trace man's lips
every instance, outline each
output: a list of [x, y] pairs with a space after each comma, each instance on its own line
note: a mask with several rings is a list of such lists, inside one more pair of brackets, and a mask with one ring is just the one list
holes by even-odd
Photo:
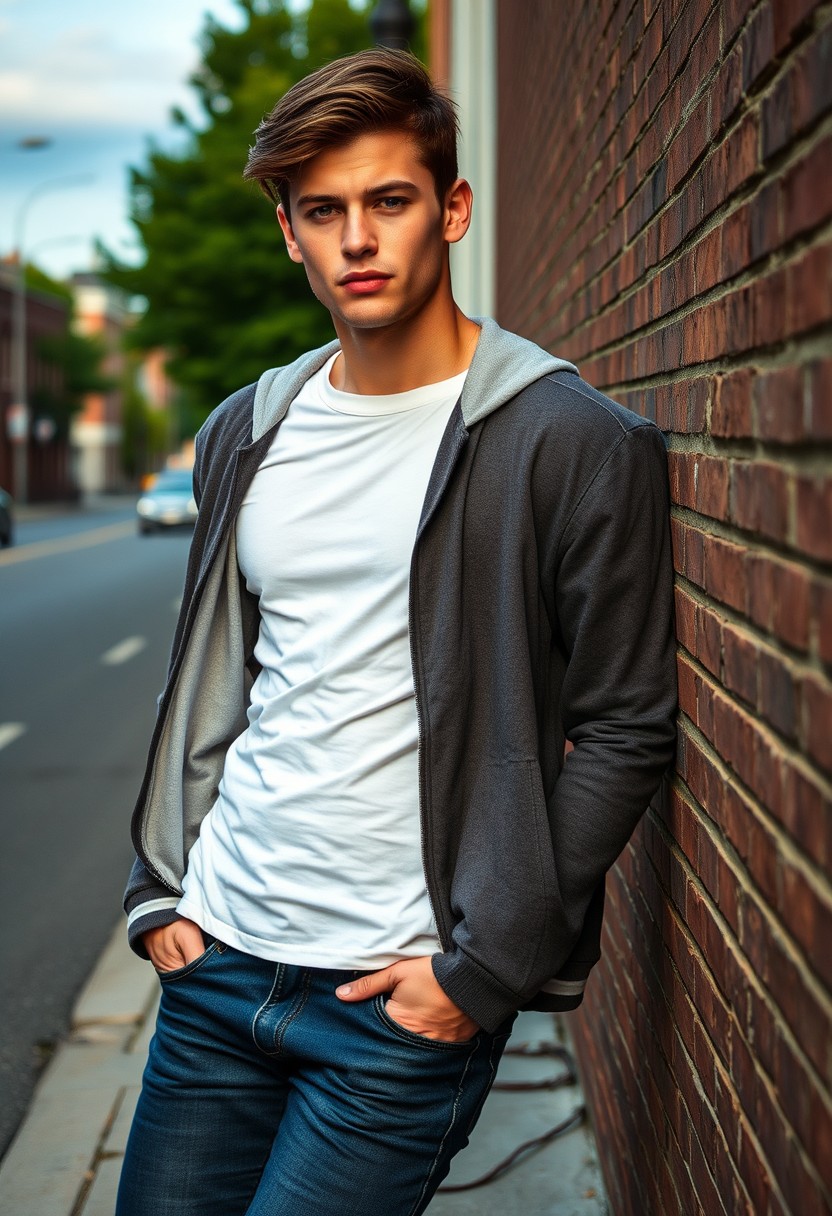
[[391, 276], [372, 270], [365, 272], [354, 272], [341, 280], [341, 286], [352, 294], [370, 294], [383, 288]]

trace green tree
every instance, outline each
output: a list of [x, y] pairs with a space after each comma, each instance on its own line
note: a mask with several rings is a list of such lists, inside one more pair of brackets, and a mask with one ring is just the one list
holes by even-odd
[[131, 480], [161, 466], [169, 445], [170, 418], [167, 410], [153, 408], [147, 401], [137, 384], [137, 361], [134, 357], [129, 363], [122, 380], [122, 417], [121, 462], [124, 471]]
[[170, 352], [169, 372], [184, 390], [184, 408], [199, 420], [232, 390], [257, 378], [264, 368], [286, 362], [333, 336], [329, 319], [309, 290], [303, 269], [288, 260], [272, 206], [241, 175], [256, 125], [291, 85], [328, 60], [370, 45], [367, 10], [345, 0], [314, 0], [305, 12], [290, 11], [285, 0], [236, 0], [246, 21], [243, 30], [229, 30], [209, 16], [201, 40], [202, 62], [191, 80], [199, 100], [205, 125], [191, 125], [181, 111], [172, 114], [184, 141], [178, 153], [151, 148], [146, 166], [131, 171], [131, 216], [146, 254], [144, 264], [133, 269], [110, 262], [109, 279], [128, 291], [147, 298], [147, 310], [130, 335], [131, 344], [143, 349], [162, 346]]

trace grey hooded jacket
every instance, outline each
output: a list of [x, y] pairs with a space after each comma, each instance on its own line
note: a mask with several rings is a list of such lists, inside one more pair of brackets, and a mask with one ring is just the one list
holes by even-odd
[[[579, 1005], [589, 971], [599, 957], [605, 874], [628, 840], [673, 757], [676, 695], [666, 451], [659, 429], [588, 386], [573, 367], [485, 319], [460, 401], [451, 415], [432, 470], [411, 562], [409, 628], [419, 730], [419, 798], [425, 875], [442, 949], [432, 959], [435, 976], [448, 995], [481, 1026], [492, 1031], [517, 1008], [569, 1009]], [[228, 746], [247, 727], [248, 692], [258, 670], [253, 655], [259, 624], [258, 606], [237, 569], [234, 522], [243, 497], [294, 396], [338, 346], [333, 342], [230, 396], [210, 417], [197, 437], [194, 480], [199, 509], [169, 670], [131, 831], [137, 853], [125, 900], [131, 943], [142, 954], [141, 933], [173, 919], [190, 848], [215, 800]]]

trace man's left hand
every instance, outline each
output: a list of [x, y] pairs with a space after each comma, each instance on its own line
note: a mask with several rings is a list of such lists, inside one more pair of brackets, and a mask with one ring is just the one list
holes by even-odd
[[361, 1001], [383, 993], [392, 993], [385, 1008], [391, 1019], [406, 1029], [427, 1038], [452, 1042], [464, 1041], [473, 1037], [481, 1027], [467, 1015], [446, 995], [433, 974], [430, 956], [401, 961], [355, 980], [336, 989], [336, 996], [345, 1001]]

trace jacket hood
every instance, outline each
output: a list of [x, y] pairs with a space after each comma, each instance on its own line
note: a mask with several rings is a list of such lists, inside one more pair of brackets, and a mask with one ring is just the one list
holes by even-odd
[[[464, 424], [467, 428], [496, 410], [533, 382], [557, 371], [577, 372], [575, 365], [550, 354], [534, 343], [501, 328], [493, 319], [473, 317], [481, 330], [462, 393], [461, 407]], [[302, 356], [290, 365], [269, 369], [261, 375], [257, 385], [254, 404], [252, 438], [255, 442], [283, 417], [305, 382], [315, 374], [340, 347], [339, 341], [333, 341]]]

